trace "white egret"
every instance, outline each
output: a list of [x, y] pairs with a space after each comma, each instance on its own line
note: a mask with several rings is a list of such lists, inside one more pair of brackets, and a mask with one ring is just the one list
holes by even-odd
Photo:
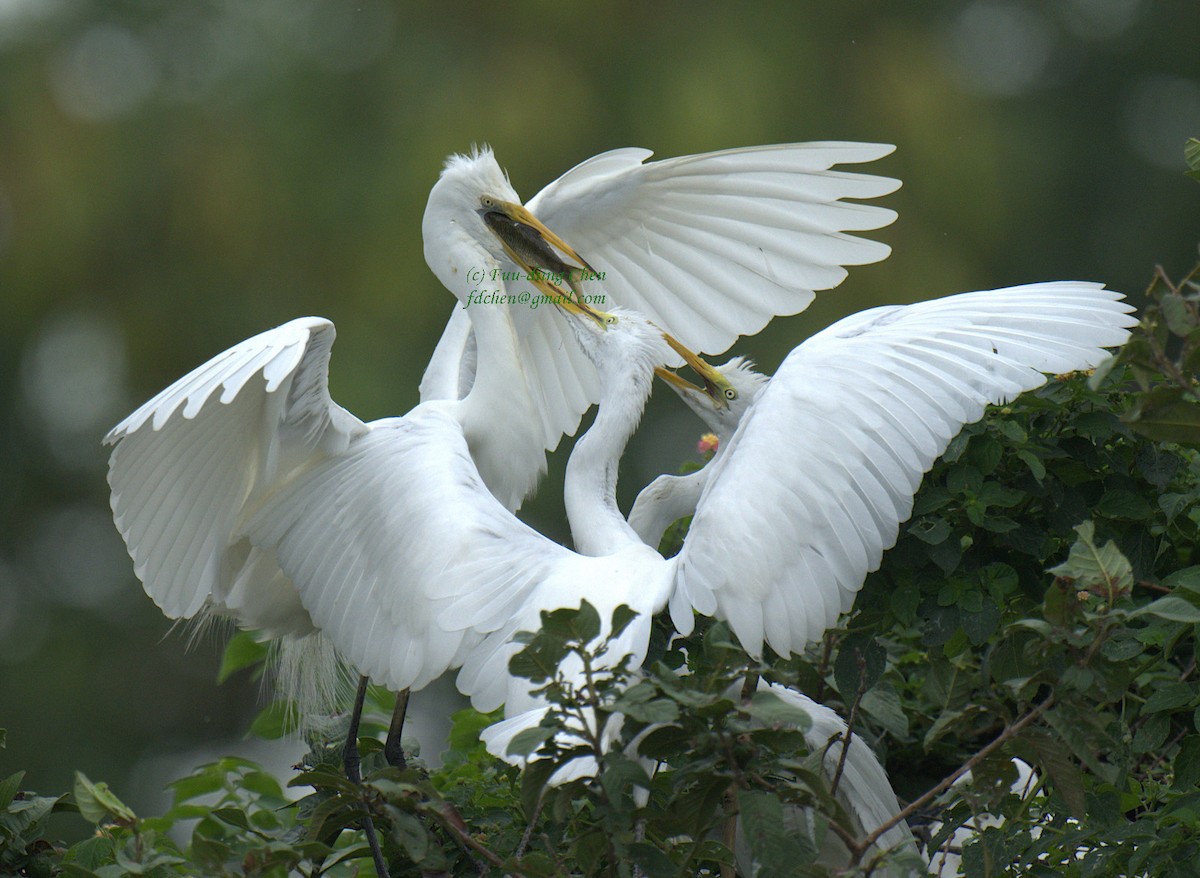
[[[331, 401], [326, 385], [333, 324], [313, 318], [294, 321], [236, 346], [168, 387], [109, 432], [112, 509], [145, 589], [171, 619], [225, 616], [278, 640], [295, 687], [311, 696], [339, 660], [312, 608], [336, 592], [319, 578], [342, 558], [366, 563], [373, 548], [356, 539], [332, 546], [325, 558], [299, 557], [252, 539], [246, 522], [299, 476], [322, 463], [356, 461], [361, 449], [386, 445], [379, 435], [418, 434], [435, 449], [447, 434], [466, 443], [473, 472], [465, 477], [485, 483], [508, 510], [520, 504], [544, 468], [544, 449], [554, 448], [595, 397], [596, 377], [551, 310], [478, 304], [468, 317], [467, 307], [486, 281], [495, 302], [507, 300], [507, 281], [533, 266], [596, 266], [604, 275], [604, 299], [635, 304], [714, 351], [727, 346], [737, 335], [759, 330], [774, 314], [800, 311], [818, 290], [840, 283], [847, 265], [881, 260], [890, 248], [845, 234], [889, 224], [895, 212], [838, 200], [877, 197], [897, 188], [893, 179], [829, 171], [833, 164], [874, 160], [892, 151], [890, 146], [830, 143], [760, 147], [644, 164], [648, 150], [615, 150], [581, 164], [541, 192], [530, 204], [562, 232], [588, 242], [593, 260], [589, 264], [523, 207], [488, 149], [452, 158], [431, 193], [423, 221], [426, 261], [460, 302], [422, 382], [423, 402], [445, 401], [434, 411], [417, 409], [402, 421], [365, 424]], [[397, 689], [417, 688], [460, 660], [471, 636], [460, 629], [440, 633], [432, 622], [434, 594], [421, 582], [396, 589], [405, 608], [388, 635], [395, 645], [382, 680]], [[433, 517], [438, 495], [417, 493], [403, 514]], [[414, 543], [414, 566], [429, 559]], [[352, 486], [340, 496], [356, 503]], [[362, 482], [374, 474], [356, 470]]]
[[[876, 262], [889, 254], [889, 246], [845, 233], [883, 228], [896, 218], [894, 210], [842, 200], [883, 197], [900, 185], [892, 178], [830, 170], [835, 165], [873, 161], [893, 151], [890, 145], [830, 142], [761, 146], [646, 162], [652, 152], [636, 148], [617, 149], [586, 160], [543, 189], [524, 207], [488, 148], [450, 159], [430, 199], [423, 223], [426, 262], [443, 284], [465, 302], [468, 293], [487, 294], [489, 302], [512, 302], [522, 287], [512, 281], [536, 267], [567, 275], [567, 284], [600, 300], [601, 311], [618, 306], [635, 310], [694, 350], [719, 354], [740, 335], [756, 333], [774, 316], [800, 312], [813, 300], [814, 291], [834, 287], [847, 275], [844, 266]], [[516, 508], [545, 471], [545, 451], [555, 449], [562, 435], [574, 432], [584, 411], [599, 398], [596, 373], [550, 308], [504, 307], [516, 338], [512, 351], [482, 350], [470, 329], [471, 309], [455, 308], [421, 382], [421, 401], [462, 398], [476, 378], [493, 372], [499, 355], [516, 356], [522, 380], [475, 390], [476, 409], [487, 417], [466, 423], [469, 444], [485, 483], [508, 508]], [[528, 234], [537, 229], [538, 260], [531, 262], [518, 233], [490, 265], [465, 263], [455, 255], [455, 238], [479, 239], [482, 225], [462, 219], [465, 208], [477, 208], [486, 196], [490, 227], [499, 234], [511, 223]], [[578, 281], [570, 270], [588, 266], [597, 274]]]
[[[222, 615], [281, 640], [290, 667], [328, 667], [335, 657], [315, 631], [294, 584], [271, 554], [250, 544], [238, 529], [255, 506], [316, 460], [339, 455], [370, 429], [329, 399], [326, 380], [333, 325], [312, 319], [292, 323], [244, 342], [184, 377], [133, 413], [108, 435], [113, 513], [147, 591], [171, 619]], [[543, 214], [582, 237], [597, 236], [594, 262], [608, 272], [603, 292], [668, 315], [687, 333], [711, 345], [728, 344], [737, 333], [759, 329], [772, 314], [801, 310], [812, 298], [811, 290], [833, 285], [845, 275], [841, 266], [885, 257], [887, 246], [846, 235], [843, 230], [877, 228], [894, 219], [892, 210], [837, 202], [842, 197], [871, 198], [893, 190], [896, 180], [827, 170], [832, 164], [868, 161], [892, 151], [890, 146], [855, 144], [799, 144], [738, 150], [644, 164], [645, 150], [620, 150], [598, 156], [567, 173], [533, 199]], [[423, 222], [427, 262], [460, 302], [422, 382], [422, 398], [448, 400], [483, 480], [508, 509], [519, 505], [544, 465], [544, 451], [576, 425], [596, 383], [592, 369], [551, 308], [499, 305], [464, 307], [482, 279], [504, 292], [504, 277], [519, 275], [512, 246], [540, 246], [539, 263], [578, 256], [523, 207], [488, 149], [452, 158], [431, 193]], [[419, 635], [395, 679], [420, 684], [444, 670], [444, 656], [424, 653], [419, 612], [399, 629]], [[506, 243], [497, 232], [497, 219], [534, 235]], [[327, 673], [305, 672], [306, 680], [328, 679]], [[717, 233], [727, 235], [721, 248], [710, 240]], [[709, 273], [703, 284], [683, 276]]]
[[[666, 561], [621, 518], [615, 502], [616, 462], [640, 414], [650, 383], [644, 372], [656, 360], [652, 334], [643, 332], [642, 348], [625, 340], [636, 321], [624, 317], [625, 330], [599, 334], [585, 324], [572, 322], [605, 383], [593, 428], [579, 440], [567, 468], [566, 507], [579, 553], [612, 560], [613, 569], [583, 566], [558, 549], [546, 554], [516, 530], [509, 532], [510, 553], [498, 557], [505, 576], [486, 596], [477, 591], [456, 600], [449, 624], [501, 626], [465, 663], [458, 683], [485, 711], [503, 702], [511, 633], [537, 627], [539, 610], [576, 604], [584, 596], [605, 616], [621, 601], [642, 613], [657, 611], [669, 595], [672, 620], [682, 634], [692, 631], [692, 610], [726, 619], [748, 653], [759, 657], [765, 641], [782, 656], [799, 650], [834, 625], [907, 520], [920, 479], [963, 426], [980, 418], [987, 407], [1044, 384], [1047, 375], [1095, 366], [1128, 338], [1132, 308], [1098, 283], [1060, 282], [962, 294], [921, 303], [872, 309], [841, 320], [795, 348], [746, 411], [723, 451], [703, 471], [704, 485], [690, 530], [678, 556]], [[489, 734], [488, 749], [500, 756], [523, 725], [512, 717], [520, 709], [509, 692], [509, 721]], [[645, 636], [649, 620], [638, 620], [625, 631], [629, 655], [644, 656], [645, 644], [629, 638]], [[528, 725], [537, 725], [540, 707], [529, 701]], [[533, 577], [523, 571], [545, 564]]]
[[[725, 378], [732, 393], [727, 405], [716, 405], [707, 390], [699, 388], [667, 369], [660, 368], [655, 371], [706, 424], [719, 441], [713, 459], [724, 453], [742, 417], [756, 399], [759, 392], [769, 379], [754, 370], [752, 364], [743, 357], [736, 357], [715, 370]], [[685, 475], [661, 474], [640, 491], [628, 516], [629, 524], [647, 545], [658, 547], [667, 528], [674, 522], [693, 513], [708, 479], [710, 460], [704, 467]]]

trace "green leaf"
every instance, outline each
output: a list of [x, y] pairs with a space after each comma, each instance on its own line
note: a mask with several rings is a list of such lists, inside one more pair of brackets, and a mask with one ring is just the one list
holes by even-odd
[[960, 622], [964, 631], [972, 644], [977, 646], [986, 642], [997, 629], [1000, 619], [1000, 608], [990, 599], [983, 603], [981, 609], [977, 612], [962, 610], [960, 614]]
[[1152, 615], [1172, 621], [1192, 624], [1200, 622], [1200, 609], [1185, 599], [1174, 595], [1168, 595], [1133, 611], [1129, 614], [1129, 618], [1145, 615]]
[[1180, 749], [1173, 763], [1174, 775], [1172, 786], [1177, 789], [1187, 789], [1200, 785], [1200, 737], [1190, 736], [1182, 742]]
[[1043, 480], [1046, 474], [1046, 468], [1042, 461], [1032, 452], [1026, 449], [1020, 449], [1016, 451], [1016, 456], [1026, 464], [1034, 478], [1039, 482]]
[[778, 797], [769, 792], [749, 790], [738, 790], [737, 800], [744, 834], [759, 868], [757, 875], [761, 878], [778, 878], [797, 874], [798, 867], [813, 862], [816, 852], [809, 843], [806, 835], [789, 831], [784, 820], [782, 805]]
[[277, 740], [294, 731], [297, 727], [297, 712], [289, 702], [278, 700], [271, 703], [256, 716], [249, 729], [249, 734], [267, 740]]
[[977, 493], [981, 490], [983, 483], [983, 475], [975, 467], [968, 464], [957, 464], [948, 472], [946, 484], [948, 489], [955, 494]]
[[640, 868], [642, 874], [649, 878], [674, 878], [678, 873], [677, 868], [668, 856], [651, 844], [643, 843], [633, 843], [628, 848], [630, 856]]
[[948, 538], [952, 532], [950, 525], [944, 519], [929, 517], [924, 517], [907, 528], [909, 534], [930, 545], [935, 545], [939, 544]]
[[636, 619], [639, 614], [628, 606], [624, 604], [621, 604], [613, 610], [611, 629], [607, 639], [611, 641], [615, 639]]
[[860, 706], [864, 713], [880, 724], [888, 733], [901, 740], [907, 738], [909, 731], [909, 723], [900, 696], [894, 687], [886, 681], [882, 681], [865, 694], [860, 702]]
[[506, 750], [506, 755], [522, 757], [526, 757], [537, 751], [542, 744], [554, 735], [555, 729], [536, 725], [535, 727], [524, 729], [516, 734], [510, 741]]
[[1145, 408], [1127, 421], [1131, 429], [1154, 440], [1193, 445], [1200, 444], [1200, 405], [1182, 398]]
[[136, 815], [111, 791], [105, 782], [93, 783], [83, 773], [75, 771], [74, 797], [82, 816], [91, 823], [98, 824], [106, 817], [110, 815], [119, 822], [130, 824], [136, 822]]
[[525, 821], [529, 822], [533, 820], [538, 811], [538, 806], [549, 778], [559, 768], [551, 759], [541, 759], [533, 762], [526, 766], [521, 774], [521, 780], [520, 795]]
[[480, 746], [480, 731], [497, 721], [497, 717], [477, 711], [471, 708], [466, 708], [455, 712], [451, 716], [451, 728], [448, 739], [449, 748], [451, 752], [466, 754]]
[[1094, 540], [1094, 524], [1089, 520], [1073, 528], [1079, 536], [1070, 549], [1067, 561], [1048, 570], [1055, 576], [1071, 578], [1079, 588], [1098, 589], [1106, 596], [1114, 596], [1128, 591], [1133, 585], [1133, 572], [1130, 563], [1110, 539], [1103, 547], [1096, 547]]
[[1159, 583], [1164, 587], [1172, 589], [1181, 588], [1194, 593], [1200, 593], [1200, 565], [1182, 569], [1167, 576]]
[[1188, 705], [1195, 699], [1195, 692], [1189, 684], [1176, 682], [1168, 684], [1154, 690], [1143, 706], [1141, 713], [1144, 715], [1161, 711], [1172, 711]]
[[1067, 805], [1071, 815], [1079, 819], [1083, 819], [1086, 811], [1085, 790], [1081, 771], [1071, 758], [1067, 747], [1055, 737], [1039, 730], [1030, 729], [1020, 735], [1020, 739], [1029, 745], [1037, 755], [1037, 763], [1047, 771], [1054, 788]]
[[19, 771], [7, 777], [3, 782], [0, 782], [0, 810], [6, 809], [13, 800], [20, 789], [20, 785], [25, 773], [24, 771]]
[[250, 631], [240, 631], [231, 638], [224, 651], [217, 679], [217, 683], [222, 683], [237, 671], [265, 661], [269, 651], [268, 643], [257, 640], [258, 634]]
[[274, 777], [261, 771], [252, 771], [244, 775], [241, 780], [241, 786], [247, 790], [269, 798], [282, 799], [283, 795], [282, 787]]
[[848, 704], [860, 690], [866, 692], [878, 681], [886, 666], [886, 652], [871, 634], [853, 634], [842, 640], [834, 666], [834, 676], [839, 692]]
[[203, 770], [192, 775], [169, 783], [168, 786], [174, 790], [174, 804], [177, 806], [192, 799], [223, 789], [224, 785], [224, 778], [222, 774], [214, 770]]
[[1115, 431], [1117, 420], [1113, 414], [1103, 411], [1095, 411], [1082, 413], [1074, 420], [1074, 427], [1079, 434], [1090, 438], [1098, 442], [1103, 442], [1112, 436]]
[[1119, 489], [1106, 492], [1097, 503], [1094, 508], [1095, 514], [1108, 518], [1118, 519], [1139, 520], [1149, 517], [1152, 512], [1152, 507], [1146, 498], [1129, 490]]
[[579, 609], [567, 608], [542, 613], [542, 629], [546, 634], [568, 641], [574, 641], [584, 644], [588, 643], [599, 635], [601, 624], [599, 614], [593, 605], [586, 600], [582, 600]]
[[1200, 180], [1200, 141], [1194, 138], [1190, 138], [1185, 142], [1184, 153], [1185, 162], [1189, 169], [1186, 175], [1193, 179]]
[[429, 845], [428, 833], [416, 817], [392, 805], [386, 805], [385, 809], [390, 819], [391, 825], [391, 836], [408, 854], [414, 862], [418, 863], [425, 858]]
[[809, 730], [812, 726], [812, 719], [804, 709], [787, 701], [771, 689], [761, 689], [755, 692], [748, 706], [748, 712], [753, 719], [767, 726], [793, 726], [803, 731]]
[[249, 821], [245, 813], [242, 809], [234, 807], [223, 807], [214, 809], [211, 813], [216, 818], [244, 830], [252, 830]]
[[1133, 737], [1132, 748], [1135, 753], [1147, 753], [1160, 750], [1170, 731], [1170, 716], [1165, 713], [1150, 714], [1138, 728]]

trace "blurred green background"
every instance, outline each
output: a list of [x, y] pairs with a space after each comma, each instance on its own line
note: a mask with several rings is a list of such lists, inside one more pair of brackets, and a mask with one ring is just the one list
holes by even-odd
[[[883, 202], [901, 212], [899, 222], [875, 235], [895, 248], [888, 262], [859, 269], [803, 316], [781, 320], [735, 348], [771, 370], [794, 344], [838, 316], [867, 306], [1039, 280], [1094, 279], [1133, 293], [1143, 288], [1156, 261], [1177, 273], [1192, 266], [1200, 233], [1200, 188], [1182, 176], [1182, 141], [1200, 134], [1200, 3], [1139, 0], [799, 3], [402, 4], [383, 0], [0, 0], [0, 726], [9, 728], [0, 776], [24, 767], [27, 788], [59, 793], [77, 768], [111, 783], [136, 808], [157, 808], [162, 784], [212, 754], [249, 746], [240, 738], [261, 701], [258, 683], [244, 679], [216, 686], [218, 644], [187, 645], [142, 592], [108, 513], [102, 434], [136, 404], [226, 346], [298, 315], [325, 314], [339, 326], [331, 379], [334, 397], [364, 419], [402, 413], [417, 401], [417, 382], [453, 303], [423, 263], [419, 221], [445, 155], [488, 141], [525, 199], [579, 160], [616, 146], [646, 146], [662, 157], [758, 143], [838, 139], [895, 142], [898, 151], [867, 170], [902, 178], [905, 186]], [[693, 455], [698, 426], [675, 399], [659, 392], [621, 470], [624, 503], [647, 479]], [[523, 513], [537, 527], [562, 538], [561, 473], [568, 440], [539, 496]], [[286, 764], [288, 748], [261, 744], [255, 752]], [[429, 699], [416, 707], [433, 717], [447, 708]]]

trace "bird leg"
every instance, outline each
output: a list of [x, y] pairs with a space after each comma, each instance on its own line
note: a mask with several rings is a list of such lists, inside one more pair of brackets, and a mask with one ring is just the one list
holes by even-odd
[[385, 759], [391, 765], [402, 770], [406, 768], [406, 763], [401, 742], [401, 733], [404, 723], [407, 706], [411, 690], [406, 689], [398, 693], [396, 704], [391, 721], [384, 748]]
[[[345, 745], [343, 749], [343, 764], [348, 779], [355, 784], [361, 786], [361, 759], [357, 744], [358, 732], [369, 678], [363, 674], [360, 679], [356, 694]], [[363, 827], [379, 878], [390, 878], [369, 809], [364, 800]]]

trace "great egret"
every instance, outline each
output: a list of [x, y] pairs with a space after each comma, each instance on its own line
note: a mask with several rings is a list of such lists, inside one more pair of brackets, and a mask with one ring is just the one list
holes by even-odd
[[[601, 311], [618, 306], [638, 311], [693, 350], [719, 354], [739, 336], [759, 332], [773, 316], [803, 311], [818, 290], [834, 287], [847, 275], [844, 266], [878, 262], [890, 253], [888, 245], [846, 234], [885, 227], [896, 218], [894, 210], [841, 200], [879, 198], [901, 185], [891, 178], [831, 170], [834, 165], [873, 161], [893, 151], [891, 145], [827, 142], [752, 147], [646, 162], [652, 152], [636, 148], [615, 149], [582, 162], [543, 189], [524, 206], [488, 148], [450, 159], [431, 196], [423, 224], [426, 261], [437, 277], [464, 302], [462, 290], [488, 293], [491, 303], [516, 299], [529, 267], [558, 270], [575, 289], [601, 299]], [[421, 401], [461, 398], [472, 388], [480, 418], [466, 423], [469, 444], [485, 483], [508, 508], [515, 509], [545, 471], [545, 451], [555, 449], [562, 435], [574, 432], [584, 411], [599, 398], [597, 377], [570, 333], [547, 307], [533, 309], [522, 304], [503, 308], [513, 324], [513, 351], [481, 350], [470, 327], [471, 309], [455, 308], [421, 382]], [[479, 240], [487, 231], [463, 211], [478, 209], [485, 197], [490, 219], [540, 233], [534, 242], [543, 258], [531, 264], [516, 240], [488, 266], [464, 262], [454, 254], [459, 238]], [[475, 377], [491, 374], [500, 355], [516, 356], [522, 381], [474, 389]], [[569, 269], [594, 268], [595, 274], [577, 282]]]
[[[955, 295], [912, 305], [875, 308], [843, 319], [797, 346], [745, 412], [723, 451], [702, 471], [704, 486], [680, 554], [666, 561], [622, 519], [615, 503], [616, 463], [641, 413], [656, 357], [652, 334], [629, 331], [639, 321], [623, 317], [624, 330], [601, 334], [577, 321], [572, 324], [603, 378], [602, 400], [593, 426], [577, 443], [567, 470], [567, 511], [578, 552], [613, 565], [587, 568], [560, 549], [546, 550], [517, 528], [509, 531], [510, 552], [496, 559], [505, 575], [490, 593], [461, 596], [442, 623], [501, 627], [465, 662], [458, 683], [486, 711], [504, 702], [512, 632], [537, 628], [539, 610], [591, 601], [605, 618], [622, 601], [644, 615], [658, 610], [668, 598], [674, 625], [683, 635], [691, 632], [694, 610], [726, 619], [748, 653], [761, 656], [764, 641], [782, 656], [798, 651], [833, 625], [897, 537], [923, 475], [964, 425], [980, 418], [987, 407], [1044, 384], [1046, 374], [1092, 367], [1108, 356], [1104, 348], [1123, 344], [1134, 321], [1120, 295], [1091, 282], [1058, 282]], [[508, 692], [508, 721], [488, 734], [489, 751], [504, 756], [508, 740], [525, 726], [514, 718], [520, 693]], [[639, 619], [622, 635], [630, 656], [643, 656], [648, 620]], [[528, 700], [528, 725], [537, 725], [541, 707]]]
[[[141, 407], [108, 434], [113, 513], [147, 591], [168, 617], [224, 616], [279, 640], [297, 691], [311, 695], [336, 657], [316, 631], [290, 576], [281, 570], [273, 554], [251, 545], [238, 528], [255, 506], [316, 460], [342, 454], [370, 429], [329, 399], [326, 383], [332, 324], [304, 319], [250, 339], [190, 373]], [[532, 202], [547, 218], [594, 244], [593, 263], [605, 270], [604, 295], [628, 300], [678, 323], [682, 332], [711, 346], [728, 344], [737, 333], [759, 329], [771, 315], [803, 309], [816, 288], [834, 285], [845, 273], [841, 266], [884, 258], [889, 248], [842, 232], [886, 225], [895, 215], [885, 208], [837, 202], [842, 197], [870, 198], [894, 190], [896, 180], [827, 170], [835, 163], [868, 161], [892, 151], [890, 146], [830, 143], [759, 147], [644, 164], [647, 150], [617, 150], [584, 162], [545, 189]], [[451, 158], [431, 193], [423, 221], [427, 262], [460, 302], [422, 382], [422, 399], [447, 399], [483, 480], [507, 508], [515, 508], [535, 482], [548, 448], [573, 426], [593, 395], [594, 372], [549, 306], [535, 310], [521, 304], [463, 307], [483, 281], [505, 291], [505, 279], [522, 273], [493, 225], [497, 217], [530, 233], [545, 253], [576, 257], [573, 251], [523, 207], [487, 148]], [[444, 656], [423, 642], [419, 612], [398, 629], [418, 637], [393, 679], [420, 684], [444, 670]], [[710, 240], [718, 232], [727, 236], [720, 248]]]
[[[734, 394], [728, 405], [716, 405], [709, 394], [667, 369], [660, 368], [655, 371], [705, 423], [718, 440], [714, 459], [724, 453], [742, 417], [754, 402], [768, 378], [754, 370], [750, 362], [742, 357], [736, 357], [715, 370], [726, 378]], [[629, 524], [647, 545], [658, 547], [666, 530], [673, 522], [694, 513], [710, 471], [711, 460], [704, 467], [686, 475], [661, 474], [640, 491], [628, 516]]]

